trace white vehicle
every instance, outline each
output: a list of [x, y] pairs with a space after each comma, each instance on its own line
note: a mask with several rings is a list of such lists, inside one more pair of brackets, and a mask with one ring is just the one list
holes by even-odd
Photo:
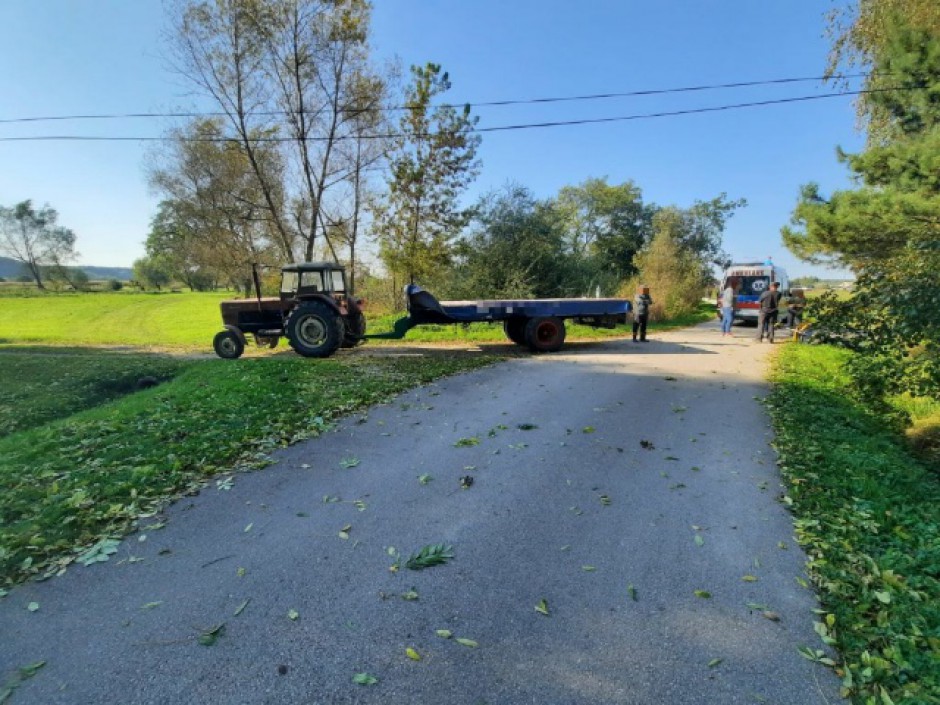
[[721, 317], [720, 304], [720, 293], [730, 284], [735, 292], [734, 320], [757, 323], [759, 307], [759, 296], [770, 287], [771, 282], [779, 282], [782, 295], [788, 295], [790, 286], [787, 273], [782, 267], [766, 262], [751, 262], [749, 263], [737, 263], [730, 265], [723, 275], [718, 304], [718, 316]]

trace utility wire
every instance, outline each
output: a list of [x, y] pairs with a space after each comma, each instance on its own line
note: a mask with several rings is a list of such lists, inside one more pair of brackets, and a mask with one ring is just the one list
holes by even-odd
[[[819, 100], [837, 97], [879, 93], [911, 89], [891, 88], [860, 90], [741, 103], [710, 107], [602, 118], [595, 118], [474, 128], [467, 132], [481, 133], [616, 122], [689, 115]], [[59, 135], [50, 136], [0, 137], [0, 142], [53, 141], [138, 141], [145, 142], [176, 141], [177, 137], [148, 137], [82, 136]], [[241, 142], [239, 138], [214, 137], [198, 138], [182, 138], [189, 142]], [[274, 143], [296, 141], [297, 137], [267, 137], [265, 138], [251, 138], [252, 143]], [[386, 134], [364, 135], [358, 138], [365, 139], [391, 139], [404, 136], [394, 133]], [[332, 139], [327, 137], [306, 137], [306, 141], [315, 142]], [[352, 135], [345, 135], [331, 138], [337, 140], [357, 139]]]
[[[608, 93], [481, 102], [461, 104], [439, 104], [431, 107], [440, 108], [461, 108], [465, 105], [472, 107], [489, 107], [612, 99], [612, 98], [633, 97], [707, 91], [712, 90], [787, 84], [827, 80], [827, 77], [793, 77], [752, 81], [670, 88]], [[96, 120], [158, 118], [224, 117], [227, 113], [217, 112], [173, 112], [161, 113], [96, 114], [28, 117], [0, 119], [1, 124], [81, 120]], [[294, 114], [287, 111], [265, 111], [253, 114], [261, 116], [272, 116]], [[408, 105], [375, 108], [384, 111], [399, 111], [411, 109]], [[871, 74], [859, 73], [830, 78], [846, 79], [866, 77]]]

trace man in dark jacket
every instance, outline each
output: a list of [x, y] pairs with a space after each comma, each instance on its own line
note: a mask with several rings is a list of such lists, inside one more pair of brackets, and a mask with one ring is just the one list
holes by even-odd
[[773, 340], [774, 327], [777, 321], [780, 301], [782, 296], [779, 290], [779, 282], [774, 282], [770, 284], [770, 289], [762, 293], [759, 298], [759, 306], [758, 331], [757, 341], [762, 342], [765, 335], [772, 344]]
[[637, 335], [640, 335], [639, 342], [647, 342], [647, 326], [649, 318], [649, 312], [653, 301], [650, 295], [650, 290], [648, 286], [641, 284], [638, 288], [637, 294], [634, 301], [634, 318], [632, 327], [633, 337], [633, 342], [637, 342]]

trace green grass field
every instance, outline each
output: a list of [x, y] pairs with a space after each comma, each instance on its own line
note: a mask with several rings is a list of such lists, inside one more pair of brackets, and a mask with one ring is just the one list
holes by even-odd
[[[0, 304], [4, 315], [0, 317], [0, 344], [24, 344], [35, 343], [60, 346], [124, 346], [159, 350], [212, 352], [212, 338], [221, 328], [219, 302], [234, 295], [230, 292], [194, 293], [159, 293], [101, 292], [81, 294], [55, 294], [24, 296], [0, 296]], [[436, 343], [506, 341], [501, 324], [474, 323], [468, 326], [420, 326], [408, 332], [403, 342]], [[568, 326], [568, 339], [594, 339], [629, 335], [628, 327], [606, 330], [573, 324]], [[653, 331], [690, 325], [714, 318], [714, 307], [703, 304], [695, 314], [665, 323], [650, 325]], [[400, 314], [368, 316], [369, 333], [389, 332]], [[401, 341], [374, 341], [368, 345], [402, 344]], [[264, 354], [263, 350], [248, 346], [252, 354]]]

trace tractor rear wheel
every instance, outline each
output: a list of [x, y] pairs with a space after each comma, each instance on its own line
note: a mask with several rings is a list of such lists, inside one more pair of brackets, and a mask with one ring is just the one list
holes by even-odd
[[541, 317], [530, 319], [527, 323], [525, 329], [525, 340], [530, 349], [535, 352], [555, 352], [563, 346], [566, 334], [564, 321], [556, 317]]
[[236, 333], [231, 330], [223, 330], [215, 335], [213, 342], [213, 347], [216, 353], [220, 358], [227, 359], [237, 359], [243, 354], [245, 347], [241, 339]]
[[351, 348], [356, 346], [362, 341], [366, 331], [366, 320], [363, 314], [360, 312], [346, 316], [344, 323], [344, 335], [341, 347], [346, 348]]
[[523, 346], [527, 345], [526, 338], [526, 329], [527, 319], [523, 318], [511, 318], [505, 320], [503, 325], [505, 334], [509, 340], [518, 345]]
[[292, 348], [299, 354], [306, 357], [328, 357], [334, 353], [341, 344], [344, 333], [344, 326], [339, 313], [322, 301], [308, 301], [302, 303], [292, 310], [286, 322], [285, 329], [288, 340]]

